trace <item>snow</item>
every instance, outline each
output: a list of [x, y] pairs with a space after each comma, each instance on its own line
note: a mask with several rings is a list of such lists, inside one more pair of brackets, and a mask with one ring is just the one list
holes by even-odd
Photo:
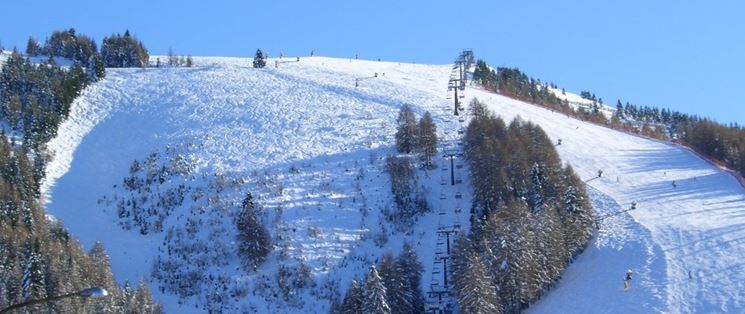
[[[600, 215], [608, 215], [630, 208], [632, 202], [638, 202], [637, 209], [606, 219], [592, 244], [569, 268], [555, 289], [530, 309], [534, 313], [552, 312], [592, 313], [667, 312], [687, 313], [708, 312], [739, 312], [744, 309], [745, 271], [742, 261], [745, 247], [745, 191], [733, 177], [709, 164], [684, 148], [665, 142], [645, 139], [574, 119], [555, 112], [479, 90], [471, 90], [470, 96], [486, 102], [491, 109], [507, 120], [518, 116], [541, 125], [554, 142], [562, 138], [562, 144], [556, 147], [563, 161], [570, 163], [591, 188], [593, 203]], [[631, 290], [623, 292], [622, 281], [627, 268], [635, 272]], [[594, 179], [599, 169], [603, 170], [602, 178]]]
[[[107, 69], [107, 78], [88, 87], [72, 106], [70, 118], [61, 125], [58, 137], [48, 145], [54, 153], [43, 188], [49, 211], [68, 226], [87, 248], [100, 239], [108, 249], [117, 281], [150, 277], [153, 259], [162, 248], [164, 233], [139, 234], [136, 230], [123, 230], [117, 222], [114, 208], [98, 202], [104, 197], [122, 197], [121, 180], [128, 175], [131, 162], [176, 147], [195, 164], [195, 180], [175, 179], [163, 186], [187, 183], [196, 187], [209, 187], [216, 173], [246, 180], [223, 194], [227, 204], [239, 204], [244, 192], [251, 191], [267, 210], [262, 219], [270, 224], [273, 237], [284, 234], [290, 257], [284, 260], [275, 252], [255, 274], [236, 271], [237, 257], [229, 255], [226, 267], [209, 267], [206, 272], [229, 276], [234, 285], [252, 288], [263, 274], [274, 274], [279, 263], [309, 265], [317, 285], [330, 284], [342, 295], [353, 277], [361, 278], [386, 249], [397, 255], [404, 241], [412, 242], [424, 267], [422, 289], [426, 293], [437, 278], [432, 278], [438, 239], [436, 227], [460, 223], [467, 230], [470, 192], [466, 166], [455, 170], [462, 183], [454, 186], [440, 184], [449, 179], [449, 162], [442, 158], [437, 169], [417, 172], [434, 211], [421, 217], [409, 233], [396, 232], [391, 224], [383, 223], [389, 240], [382, 249], [372, 241], [380, 231], [380, 210], [393, 206], [383, 157], [392, 153], [395, 118], [402, 103], [409, 103], [418, 115], [430, 110], [443, 143], [441, 148], [453, 149], [462, 124], [453, 115], [447, 85], [452, 65], [425, 65], [316, 57], [278, 65], [270, 58], [265, 69], [253, 69], [249, 58], [194, 57], [195, 68]], [[683, 149], [667, 143], [647, 140], [584, 122], [528, 104], [468, 87], [466, 103], [474, 97], [487, 103], [493, 111], [508, 120], [518, 116], [541, 125], [553, 140], [563, 139], [557, 148], [564, 162], [570, 163], [581, 177], [587, 179], [594, 206], [601, 215], [609, 215], [586, 251], [570, 266], [557, 286], [529, 310], [533, 312], [737, 312], [743, 310], [745, 235], [745, 192], [733, 178]], [[321, 288], [304, 289], [294, 303], [249, 296], [230, 300], [226, 312], [239, 312], [253, 305], [261, 312], [326, 312], [330, 302], [314, 293]], [[157, 282], [149, 281], [155, 294], [169, 312], [203, 312], [200, 296], [181, 302], [176, 296], [160, 292]], [[165, 227], [183, 225], [194, 202], [177, 208]], [[635, 272], [631, 290], [623, 292], [622, 278], [628, 268]], [[615, 215], [617, 211], [627, 209], [637, 200], [638, 209]], [[221, 244], [230, 248], [233, 238], [229, 232]], [[359, 87], [353, 86], [356, 78], [364, 78]], [[208, 231], [201, 231], [195, 238], [205, 238]], [[604, 177], [592, 180], [602, 168]], [[300, 171], [290, 174], [292, 165]]]
[[[395, 120], [402, 103], [410, 103], [418, 116], [430, 110], [444, 144], [452, 146], [462, 125], [451, 116], [451, 101], [447, 99], [447, 80], [451, 67], [315, 57], [263, 69], [252, 69], [250, 59], [230, 58], [195, 58], [196, 68], [108, 69], [106, 78], [90, 87], [74, 102], [69, 119], [60, 126], [59, 136], [48, 145], [54, 156], [43, 187], [49, 211], [65, 223], [87, 248], [100, 239], [109, 251], [113, 270], [119, 281], [149, 277], [155, 255], [161, 250], [165, 232], [141, 235], [134, 229], [126, 232], [116, 223], [116, 209], [105, 201], [125, 197], [120, 187], [133, 160], [143, 160], [153, 151], [164, 157], [167, 149], [177, 147], [196, 164], [196, 180], [174, 179], [170, 186], [187, 182], [194, 188], [210, 186], [208, 177], [219, 174], [245, 179], [247, 183], [238, 189], [225, 192], [226, 204], [239, 204], [246, 190], [255, 194], [267, 211], [264, 221], [280, 221], [270, 229], [274, 236], [285, 235], [290, 256], [287, 264], [307, 263], [312, 269], [315, 282], [321, 285], [331, 282], [342, 295], [352, 277], [361, 278], [383, 252], [372, 240], [379, 231], [380, 209], [393, 207], [383, 157], [392, 153]], [[389, 240], [384, 249], [398, 255], [404, 241], [414, 243], [426, 272], [421, 287], [428, 289], [435, 245], [437, 224], [457, 219], [467, 224], [467, 210], [455, 214], [454, 207], [467, 208], [467, 177], [463, 168], [463, 183], [454, 188], [439, 185], [447, 173], [441, 170], [419, 171], [420, 183], [429, 191], [433, 212], [421, 217], [415, 228], [406, 233], [394, 232], [392, 224], [384, 224]], [[241, 311], [249, 302], [260, 309], [284, 312], [322, 312], [328, 310], [329, 302], [312, 295], [303, 295], [301, 305], [264, 304], [256, 299], [235, 301], [226, 311]], [[211, 267], [209, 273], [227, 275], [250, 288], [258, 275], [275, 273], [280, 258], [275, 254], [254, 274], [244, 275], [231, 270], [239, 265], [236, 257], [231, 255], [228, 267]], [[152, 289], [169, 311], [198, 311], [191, 304], [180, 305], [176, 297], [160, 294], [157, 283], [151, 281]], [[166, 222], [165, 230], [187, 219], [190, 205], [181, 206]], [[366, 198], [369, 213], [366, 218], [360, 197]], [[361, 80], [359, 88], [354, 86], [355, 78], [374, 77], [377, 72], [379, 77]], [[296, 175], [288, 171], [293, 165], [299, 169]], [[364, 179], [355, 179], [360, 171], [365, 173]], [[229, 247], [233, 236], [223, 239]], [[462, 193], [463, 199], [455, 199], [455, 193]], [[441, 193], [450, 199], [439, 200]]]

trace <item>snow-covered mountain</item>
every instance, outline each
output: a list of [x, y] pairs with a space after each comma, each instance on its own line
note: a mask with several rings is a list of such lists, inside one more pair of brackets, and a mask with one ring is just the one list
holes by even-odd
[[[453, 99], [447, 88], [452, 66], [311, 57], [299, 59], [269, 59], [265, 69], [253, 69], [249, 58], [195, 58], [195, 68], [107, 69], [107, 78], [87, 88], [72, 106], [71, 113], [48, 148], [55, 153], [43, 188], [50, 213], [62, 220], [87, 248], [100, 239], [110, 252], [113, 271], [119, 281], [149, 278], [153, 290], [169, 312], [204, 312], [209, 308], [227, 311], [326, 312], [333, 294], [343, 294], [352, 277], [360, 278], [386, 249], [397, 255], [405, 240], [413, 244], [424, 267], [422, 289], [426, 292], [438, 279], [432, 277], [438, 245], [437, 226], [459, 224], [467, 231], [470, 194], [466, 165], [457, 164], [456, 174], [462, 183], [448, 186], [450, 164], [441, 158], [439, 169], [416, 172], [434, 210], [420, 218], [412, 230], [401, 231], [381, 217], [393, 204], [383, 158], [393, 152], [395, 120], [401, 105], [408, 102], [419, 116], [429, 110], [437, 126], [441, 150], [456, 149], [460, 130], [469, 120], [452, 116]], [[517, 115], [540, 125], [553, 140], [563, 140], [556, 150], [588, 183], [595, 208], [603, 219], [597, 236], [549, 294], [529, 309], [535, 312], [736, 312], [745, 309], [741, 294], [745, 289], [742, 259], [745, 251], [745, 191], [734, 179], [684, 149], [668, 143], [652, 141], [605, 128], [468, 86], [464, 103], [476, 97], [508, 121]], [[259, 270], [244, 272], [235, 254], [233, 219], [247, 191], [262, 205], [261, 218], [273, 235], [275, 250]], [[275, 277], [281, 267], [295, 281], [302, 287], [287, 293]], [[630, 291], [623, 291], [622, 278], [628, 268], [636, 272]], [[121, 213], [147, 212], [166, 206], [167, 214], [143, 215], [136, 220]], [[194, 282], [180, 297], [171, 292], [185, 282]], [[634, 202], [638, 202], [636, 210], [620, 213]], [[142, 179], [143, 185], [127, 183], [128, 178]], [[592, 180], [602, 168], [604, 176]]]

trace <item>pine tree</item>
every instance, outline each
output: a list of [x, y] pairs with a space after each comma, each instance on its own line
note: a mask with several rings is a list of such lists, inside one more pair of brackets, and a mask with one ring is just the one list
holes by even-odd
[[468, 314], [490, 314], [501, 313], [499, 302], [496, 291], [492, 285], [491, 280], [478, 254], [472, 253], [468, 255], [467, 262], [463, 270], [465, 273], [458, 276], [458, 280], [455, 284], [459, 308], [461, 313]]
[[41, 247], [39, 239], [35, 239], [32, 245], [27, 246], [25, 254], [25, 260], [23, 268], [22, 287], [22, 292], [23, 298], [27, 300], [34, 299], [40, 299], [46, 297], [45, 268], [44, 261], [41, 255]]
[[29, 37], [26, 48], [26, 53], [27, 55], [32, 57], [37, 56], [41, 53], [41, 49], [38, 42], [32, 37]]
[[397, 131], [395, 135], [397, 151], [408, 154], [413, 152], [416, 148], [417, 126], [416, 118], [411, 108], [408, 104], [404, 104], [401, 108], [397, 120]]
[[532, 184], [530, 192], [530, 196], [529, 200], [533, 212], [538, 212], [543, 204], [545, 179], [543, 174], [541, 168], [537, 162], [534, 162], [531, 168], [531, 182]]
[[425, 112], [425, 113], [419, 122], [418, 129], [417, 149], [420, 153], [423, 160], [428, 167], [432, 165], [432, 158], [437, 152], [437, 140], [436, 127], [429, 112]]
[[370, 269], [363, 291], [363, 300], [361, 309], [361, 313], [372, 314], [390, 314], [391, 311], [386, 299], [386, 288], [374, 264]]
[[566, 247], [571, 255], [582, 249], [592, 235], [592, 229], [595, 217], [593, 212], [589, 203], [589, 199], [584, 190], [584, 184], [580, 178], [575, 174], [571, 166], [567, 165], [563, 176], [566, 183], [562, 199], [562, 209], [560, 213], [561, 220], [564, 226]]
[[102, 57], [100, 54], [96, 53], [93, 57], [93, 66], [95, 71], [96, 77], [96, 79], [99, 80], [105, 77], [105, 65]]
[[257, 49], [255, 56], [253, 60], [253, 67], [256, 68], [263, 68], [266, 66], [266, 62], [264, 53], [259, 49]]
[[109, 256], [101, 242], [96, 241], [89, 251], [88, 256], [93, 266], [93, 271], [89, 272], [91, 284], [102, 287], [109, 290], [113, 290], [116, 285], [112, 274], [110, 270], [110, 260]]
[[[399, 278], [398, 287], [386, 287], [389, 289], [388, 294], [392, 313], [410, 314], [408, 313], [423, 313], [424, 309], [424, 298], [421, 292], [420, 284], [421, 282], [421, 275], [423, 268], [417, 257], [416, 253], [412, 246], [408, 242], [404, 244], [403, 249], [396, 261], [394, 272], [396, 278]], [[391, 293], [390, 289], [396, 290], [396, 293]]]
[[363, 290], [355, 278], [351, 282], [347, 293], [341, 306], [336, 312], [338, 314], [355, 314], [360, 313], [362, 307], [363, 299]]
[[248, 192], [246, 197], [243, 201], [243, 208], [236, 221], [238, 233], [237, 237], [238, 243], [238, 253], [244, 260], [244, 265], [249, 269], [256, 269], [264, 260], [271, 250], [271, 245], [270, 236], [267, 230], [257, 219], [252, 195]]

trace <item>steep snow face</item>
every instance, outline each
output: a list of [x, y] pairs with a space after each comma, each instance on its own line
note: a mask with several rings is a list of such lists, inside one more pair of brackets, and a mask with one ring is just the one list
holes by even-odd
[[[342, 295], [352, 277], [360, 278], [386, 249], [397, 255], [404, 241], [414, 244], [425, 269], [422, 289], [429, 285], [436, 238], [436, 225], [460, 221], [467, 227], [467, 210], [454, 212], [453, 208], [468, 208], [466, 168], [459, 168], [463, 182], [455, 187], [441, 185], [447, 172], [418, 170], [419, 181], [436, 207], [407, 232], [399, 232], [382, 218], [380, 213], [393, 208], [383, 157], [391, 153], [396, 116], [401, 105], [408, 102], [419, 116], [430, 110], [443, 146], [454, 145], [461, 123], [452, 116], [452, 103], [446, 90], [451, 67], [314, 57], [301, 59], [268, 60], [266, 69], [252, 69], [250, 60], [235, 58], [195, 58], [195, 68], [108, 69], [106, 78], [86, 89], [72, 106], [70, 118], [61, 125], [58, 137], [48, 145], [55, 154], [43, 186], [49, 211], [64, 222], [87, 248], [98, 239], [108, 248], [118, 281], [154, 276], [153, 265], [171, 257], [172, 248], [165, 244], [176, 242], [200, 256], [198, 264], [183, 267], [202, 284], [181, 300], [169, 293], [162, 293], [158, 281], [150, 281], [158, 298], [171, 311], [201, 312], [209, 309], [227, 311], [327, 312], [333, 294]], [[260, 218], [269, 228], [277, 248], [260, 270], [246, 274], [235, 254], [233, 219], [246, 192], [251, 192], [263, 208]], [[160, 197], [186, 190], [186, 195], [157, 227], [143, 235], [138, 228], [124, 230], [118, 216], [122, 207], [145, 207], [170, 201]], [[310, 270], [314, 282], [282, 298], [275, 279], [279, 264]], [[134, 189], [122, 179], [140, 175], [132, 166], [134, 160], [151, 165], [161, 179], [143, 189]], [[177, 160], [187, 161], [189, 171], [177, 176], [167, 168]], [[226, 288], [230, 295], [214, 305]]]
[[[741, 312], [745, 307], [745, 274], [743, 260], [745, 249], [745, 192], [735, 179], [702, 160], [686, 149], [664, 142], [652, 141], [577, 120], [555, 112], [479, 90], [470, 90], [469, 95], [487, 103], [492, 110], [507, 120], [519, 116], [542, 126], [554, 141], [563, 140], [556, 148], [565, 162], [570, 163], [593, 190], [593, 203], [600, 216], [611, 216], [603, 220], [599, 234], [590, 246], [567, 271], [555, 289], [531, 308], [531, 312], [613, 313], [646, 312], [654, 311], [687, 313], [710, 312]], [[623, 276], [628, 268], [636, 272], [629, 291], [623, 291]], [[630, 210], [632, 202], [637, 202], [637, 209], [617, 214], [621, 210]], [[603, 177], [596, 177], [602, 168]]]

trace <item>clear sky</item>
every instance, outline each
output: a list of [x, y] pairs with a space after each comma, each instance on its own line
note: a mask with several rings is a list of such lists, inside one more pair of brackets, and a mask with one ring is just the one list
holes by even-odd
[[533, 77], [552, 82], [573, 92], [589, 90], [613, 105], [619, 99], [641, 105], [653, 105], [711, 117], [721, 122], [745, 123], [745, 101], [742, 96], [745, 68], [745, 1], [651, 1], [647, 0], [611, 1], [417, 1], [324, 1], [191, 1], [131, 0], [127, 1], [37, 0], [33, 1], [4, 1], [0, 6], [0, 42], [7, 48], [14, 46], [24, 49], [28, 35], [43, 40], [52, 30], [72, 27], [95, 38], [100, 43], [104, 36], [128, 29], [143, 41], [152, 54], [165, 54], [170, 46], [178, 54], [230, 56], [252, 56], [258, 47], [273, 55], [307, 55], [313, 48], [318, 55], [348, 57], [357, 54], [362, 58], [441, 64], [450, 63], [462, 48], [472, 48], [477, 58], [482, 58], [491, 64], [518, 67]]

